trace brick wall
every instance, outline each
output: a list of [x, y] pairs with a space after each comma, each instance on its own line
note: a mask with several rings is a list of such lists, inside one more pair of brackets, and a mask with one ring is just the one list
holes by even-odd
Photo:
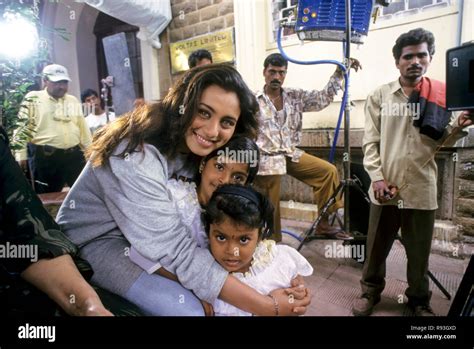
[[[439, 208], [436, 212], [436, 219], [452, 220], [455, 213], [453, 210], [453, 203], [460, 207], [457, 211], [458, 219], [458, 224], [465, 225], [469, 223], [467, 230], [473, 234], [474, 220], [472, 213], [474, 209], [468, 210], [474, 200], [467, 201], [464, 199], [474, 199], [472, 191], [472, 181], [469, 188], [464, 181], [464, 189], [456, 193], [454, 186], [455, 169], [459, 174], [459, 181], [463, 178], [474, 178], [474, 166], [470, 166], [474, 153], [465, 150], [462, 153], [458, 150], [460, 160], [457, 163], [452, 161], [454, 149], [445, 148], [435, 156], [438, 167], [438, 204]], [[325, 160], [329, 159], [329, 150], [331, 146], [334, 135], [334, 130], [304, 130], [300, 148], [312, 155], [319, 157]], [[310, 187], [292, 177], [285, 175], [282, 180], [281, 191], [281, 199], [287, 201], [292, 200], [305, 203], [314, 203], [312, 191]], [[363, 158], [363, 154], [361, 148], [362, 143], [363, 129], [351, 130], [350, 138], [352, 162], [362, 164]], [[336, 152], [336, 164], [342, 179], [343, 173], [343, 165], [342, 160], [343, 148], [338, 148]], [[338, 146], [343, 147], [344, 133], [341, 129], [338, 140]], [[466, 170], [460, 171], [461, 167]], [[456, 164], [460, 169], [456, 169]]]
[[182, 40], [190, 39], [196, 36], [202, 35], [234, 26], [234, 7], [233, 0], [171, 0], [173, 18], [168, 29], [170, 43]]
[[193, 37], [210, 33], [234, 26], [234, 5], [233, 0], [171, 0], [172, 15], [173, 19], [167, 29], [160, 36], [162, 47], [158, 52], [160, 84], [160, 98], [164, 98], [170, 87], [182, 74], [171, 74], [171, 67], [169, 49], [170, 43], [193, 38]]

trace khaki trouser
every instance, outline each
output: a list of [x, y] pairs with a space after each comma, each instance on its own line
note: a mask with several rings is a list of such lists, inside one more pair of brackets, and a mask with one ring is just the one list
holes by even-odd
[[371, 204], [367, 242], [367, 257], [365, 261], [361, 283], [362, 293], [372, 295], [379, 295], [385, 288], [386, 260], [399, 230], [401, 227], [402, 239], [407, 257], [407, 274], [408, 288], [405, 293], [412, 305], [428, 305], [430, 298], [429, 283], [427, 272], [435, 219], [435, 210], [400, 209], [396, 206], [383, 206]]
[[[290, 158], [286, 159], [287, 174], [299, 180], [312, 187], [314, 198], [314, 203], [318, 205], [318, 210], [322, 208], [334, 192], [339, 184], [339, 175], [335, 166], [326, 161], [311, 155], [304, 153], [301, 157], [298, 163], [292, 162]], [[257, 176], [255, 180], [255, 184], [269, 199], [272, 203], [275, 209], [274, 220], [274, 235], [271, 237], [276, 241], [281, 241], [280, 200], [280, 186], [282, 175], [269, 175], [267, 176]], [[330, 207], [329, 212], [333, 212], [337, 209], [343, 207], [342, 199], [338, 198], [335, 203]]]

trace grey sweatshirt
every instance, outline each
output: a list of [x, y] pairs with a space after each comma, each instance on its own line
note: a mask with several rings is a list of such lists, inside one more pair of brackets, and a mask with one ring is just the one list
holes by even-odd
[[[123, 158], [114, 156], [110, 157], [110, 165], [94, 168], [88, 163], [66, 198], [58, 213], [57, 220], [62, 229], [73, 242], [82, 248], [95, 241], [101, 240], [98, 250], [88, 248], [88, 254], [104, 260], [104, 253], [107, 254], [107, 241], [113, 241], [113, 237], [122, 234], [139, 253], [153, 261], [159, 261], [163, 267], [176, 275], [183, 286], [193, 291], [199, 298], [211, 303], [215, 301], [228, 275], [227, 271], [216, 262], [208, 250], [199, 248], [194, 240], [188, 227], [183, 225], [175, 208], [172, 197], [166, 187], [167, 179], [173, 174], [168, 172], [168, 163], [162, 154], [153, 146], [146, 144], [143, 152], [135, 152]], [[107, 282], [117, 282], [123, 284], [132, 284], [139, 275], [135, 272], [128, 272], [121, 262], [113, 263], [93, 264], [95, 271], [102, 266], [110, 270], [99, 270], [100, 277], [125, 278], [120, 280], [107, 280]], [[123, 141], [113, 153], [118, 154], [122, 152], [126, 145]]]

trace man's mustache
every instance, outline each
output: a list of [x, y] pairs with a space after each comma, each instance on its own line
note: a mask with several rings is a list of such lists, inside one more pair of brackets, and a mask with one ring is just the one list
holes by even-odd
[[271, 81], [271, 83], [276, 83], [280, 84], [280, 81], [276, 80], [272, 80], [274, 81]]
[[421, 70], [422, 68], [422, 67], [418, 65], [413, 65], [415, 66], [412, 66], [408, 69], [411, 70]]

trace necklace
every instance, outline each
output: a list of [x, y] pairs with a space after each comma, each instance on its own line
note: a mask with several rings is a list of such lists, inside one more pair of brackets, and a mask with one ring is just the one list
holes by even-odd
[[281, 94], [276, 97], [272, 99], [273, 98], [269, 97], [273, 104], [275, 104], [275, 102], [281, 98]]
[[281, 91], [279, 91], [279, 95], [277, 97], [273, 98], [272, 98], [268, 95], [266, 91], [266, 86], [264, 89], [264, 92], [271, 101], [273, 104], [281, 98]]

